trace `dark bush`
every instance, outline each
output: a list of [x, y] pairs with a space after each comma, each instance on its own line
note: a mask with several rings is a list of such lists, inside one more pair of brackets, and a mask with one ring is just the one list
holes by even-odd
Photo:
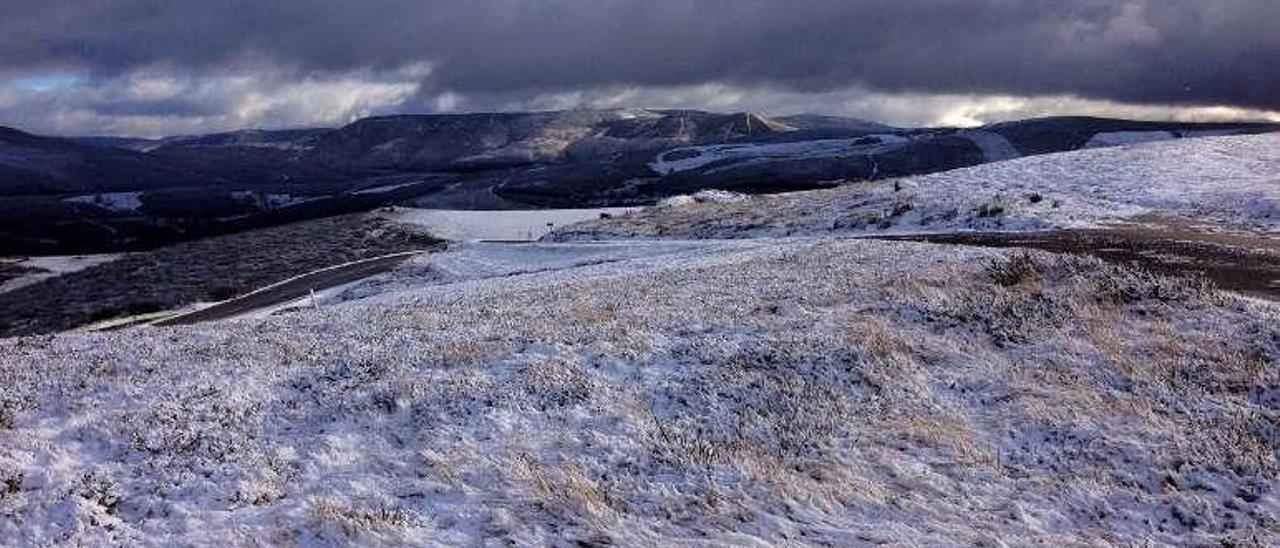
[[225, 301], [236, 297], [242, 294], [243, 290], [238, 287], [230, 285], [218, 285], [210, 288], [207, 292], [208, 297], [214, 301]]
[[122, 313], [119, 309], [112, 307], [107, 307], [91, 311], [88, 317], [88, 323], [94, 323], [116, 318], [122, 315]]
[[1042, 270], [1030, 253], [1023, 251], [1006, 258], [995, 259], [989, 262], [983, 271], [992, 282], [1005, 287], [1010, 287], [1033, 282], [1040, 278]]
[[151, 300], [137, 300], [129, 303], [126, 308], [126, 315], [131, 316], [149, 314], [166, 310], [166, 308], [162, 303]]
[[994, 204], [984, 203], [975, 210], [976, 217], [984, 218], [995, 217], [1003, 215], [1005, 211], [1002, 205]]

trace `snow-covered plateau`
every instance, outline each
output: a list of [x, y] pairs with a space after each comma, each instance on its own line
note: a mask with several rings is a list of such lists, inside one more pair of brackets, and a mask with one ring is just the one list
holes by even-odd
[[[568, 229], [553, 236], [578, 241], [594, 234], [610, 242], [466, 243], [413, 259], [395, 271], [326, 293], [305, 306], [195, 326], [0, 339], [0, 545], [445, 546], [486, 544], [607, 546], [1113, 545], [1266, 546], [1280, 544], [1280, 304], [1218, 291], [1199, 279], [1171, 278], [1069, 255], [839, 237], [856, 228], [833, 225], [841, 212], [901, 202], [913, 204], [889, 225], [931, 226], [918, 212], [955, 207], [957, 215], [936, 225], [968, 228], [971, 221], [1004, 217], [1006, 228], [1106, 222], [1147, 214], [1191, 217], [1269, 232], [1280, 138], [1233, 137], [1082, 151], [906, 180], [766, 198], [708, 193]], [[996, 196], [1005, 197], [1000, 215], [973, 215]]]
[[627, 238], [732, 238], [836, 233], [863, 234], [1046, 229], [1091, 227], [1153, 219], [1275, 234], [1280, 227], [1280, 133], [1256, 135], [1185, 139], [1035, 156], [910, 178], [851, 184], [833, 189], [733, 200], [684, 200], [698, 203], [684, 207], [660, 207], [565, 228], [550, 237], [561, 240]]

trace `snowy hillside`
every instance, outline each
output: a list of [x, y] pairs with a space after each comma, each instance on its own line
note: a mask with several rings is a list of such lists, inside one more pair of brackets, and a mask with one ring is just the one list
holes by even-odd
[[[1271, 544], [1280, 512], [1277, 418], [1280, 324], [1274, 305], [1214, 293], [1196, 283], [1161, 279], [1084, 260], [929, 245], [829, 239], [757, 240], [658, 246], [660, 253], [610, 251], [612, 260], [569, 261], [549, 271], [490, 270], [494, 277], [442, 280], [440, 271], [481, 272], [456, 261], [412, 264], [361, 299], [272, 317], [181, 328], [0, 340], [0, 538], [13, 545], [447, 545], [493, 543], [651, 546], [688, 543], [763, 545], [973, 544]], [[538, 245], [512, 247], [537, 256]]]
[[722, 163], [765, 162], [782, 158], [802, 161], [823, 158], [865, 157], [907, 142], [907, 138], [897, 135], [885, 134], [867, 136], [854, 139], [838, 139], [759, 144], [725, 144], [680, 148], [662, 152], [649, 167], [657, 174], [667, 175]]
[[[1216, 290], [1202, 278], [1172, 278], [1077, 256], [841, 237], [889, 232], [1035, 229], [1140, 221], [1244, 230], [1267, 242], [1276, 231], [1280, 135], [1148, 143], [1022, 159], [927, 176], [765, 198], [709, 190], [634, 212], [571, 211], [509, 217], [398, 209], [378, 215], [468, 240], [530, 232], [548, 223], [596, 218], [549, 235], [564, 242], [464, 242], [410, 259], [396, 270], [310, 295], [304, 304], [270, 304], [223, 321], [190, 326], [0, 339], [0, 545], [603, 546], [1120, 545], [1269, 546], [1280, 542], [1280, 303]], [[975, 132], [965, 137], [998, 155], [1003, 143]], [[350, 234], [342, 227], [321, 230], [297, 250], [313, 252], [321, 235]], [[213, 256], [226, 257], [226, 244], [210, 241]], [[699, 154], [733, 155], [731, 149], [700, 149]], [[125, 269], [132, 256], [107, 264]]]
[[559, 240], [644, 237], [736, 237], [830, 233], [941, 232], [960, 230], [1016, 230], [1096, 226], [1108, 223], [1158, 218], [1275, 233], [1280, 231], [1280, 134], [1176, 140], [1035, 156], [928, 175], [873, 183], [856, 183], [833, 189], [730, 201], [708, 200], [681, 207], [658, 207], [630, 215], [578, 225], [552, 235]]

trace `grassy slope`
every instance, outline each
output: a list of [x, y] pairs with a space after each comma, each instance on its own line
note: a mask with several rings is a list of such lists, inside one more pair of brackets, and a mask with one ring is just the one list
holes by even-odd
[[1273, 305], [1215, 293], [1195, 283], [1155, 278], [1085, 260], [1044, 255], [1010, 260], [1006, 252], [919, 244], [821, 240], [781, 241], [749, 250], [729, 248], [673, 260], [638, 261], [434, 286], [277, 318], [175, 329], [1, 340], [0, 537], [25, 542], [215, 543], [428, 544], [503, 538], [523, 544], [568, 540], [646, 545], [674, 542], [848, 544], [877, 542], [969, 545], [997, 538], [1009, 543], [1276, 543], [1280, 323]]

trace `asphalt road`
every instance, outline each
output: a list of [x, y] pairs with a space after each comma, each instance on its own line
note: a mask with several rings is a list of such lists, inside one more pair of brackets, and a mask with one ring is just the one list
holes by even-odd
[[393, 269], [406, 260], [423, 252], [408, 252], [358, 261], [313, 272], [192, 312], [157, 321], [151, 325], [161, 326], [187, 325], [232, 318], [249, 312], [290, 302], [309, 295], [313, 291], [319, 291], [355, 281]]

